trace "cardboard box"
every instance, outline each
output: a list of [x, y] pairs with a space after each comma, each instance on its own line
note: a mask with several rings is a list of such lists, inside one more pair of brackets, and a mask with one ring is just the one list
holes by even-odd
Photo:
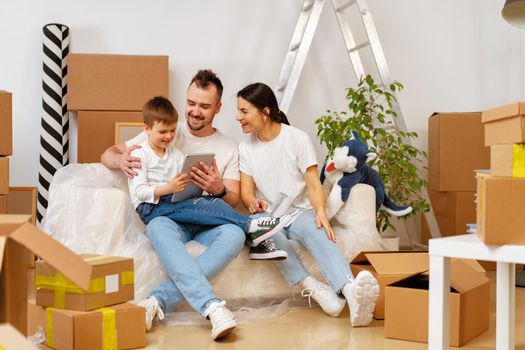
[[[490, 280], [481, 273], [472, 266], [478, 263], [473, 261], [467, 262], [462, 260], [452, 259], [451, 264], [450, 320], [450, 346], [460, 346], [489, 329]], [[385, 322], [384, 327], [385, 337], [420, 342], [428, 342], [428, 293], [429, 279], [427, 274], [418, 274], [386, 286], [385, 315]]]
[[350, 268], [355, 277], [361, 271], [366, 270], [371, 272], [377, 280], [380, 287], [380, 295], [376, 303], [376, 307], [374, 311], [374, 318], [379, 319], [383, 319], [385, 315], [384, 310], [384, 293], [386, 285], [404, 278], [410, 275], [428, 270], [428, 254], [425, 252], [400, 251], [398, 252], [362, 252], [350, 262]]
[[0, 349], [5, 350], [37, 350], [38, 348], [34, 347], [23, 335], [18, 332], [15, 328], [8, 324], [0, 324]]
[[0, 156], [7, 156], [12, 155], [12, 93], [0, 90]]
[[521, 143], [525, 143], [525, 102], [517, 102], [512, 104], [502, 106], [485, 111], [482, 114], [482, 122], [484, 123], [485, 145], [504, 144]]
[[0, 195], [0, 214], [7, 214], [7, 195]]
[[8, 193], [9, 185], [9, 158], [7, 157], [0, 157], [0, 195], [4, 195]]
[[[442, 237], [460, 234], [465, 234], [467, 229], [466, 225], [476, 221], [476, 208], [475, 199], [476, 191], [466, 192], [441, 192], [428, 189], [428, 193], [432, 206]], [[422, 216], [421, 225], [422, 238], [421, 242], [426, 245], [430, 236], [430, 232], [424, 216]]]
[[155, 96], [169, 96], [168, 61], [168, 56], [103, 55], [99, 54], [69, 54], [68, 59], [68, 95], [67, 99], [68, 109], [73, 111], [88, 110], [128, 111], [141, 110], [145, 102]]
[[103, 152], [109, 147], [115, 144], [115, 122], [143, 122], [142, 111], [126, 112], [98, 111], [79, 111], [77, 116], [78, 118], [78, 145], [77, 162], [82, 163], [87, 163], [100, 162], [100, 158]]
[[491, 175], [495, 176], [512, 177], [525, 178], [525, 144], [498, 144], [490, 146], [491, 152], [491, 162], [490, 171]]
[[525, 179], [521, 178], [495, 177], [485, 173], [477, 173], [478, 183], [477, 216], [476, 222], [477, 226], [477, 233], [482, 241], [487, 244], [501, 245], [502, 244], [525, 244], [525, 199]]
[[438, 191], [476, 191], [475, 169], [487, 169], [490, 165], [490, 149], [484, 146], [483, 135], [483, 126], [480, 113], [434, 113], [429, 119], [428, 164], [429, 188]]
[[32, 216], [30, 221], [34, 224], [36, 223], [36, 205], [37, 191], [36, 187], [9, 187], [7, 195], [0, 195], [0, 214], [26, 214]]
[[30, 215], [0, 215], [0, 322], [9, 322], [23, 334], [27, 334], [27, 313], [28, 291], [27, 267], [30, 257], [30, 251], [45, 259], [59, 271], [84, 289], [88, 289], [92, 267], [81, 258], [55, 240], [50, 236], [29, 223]]
[[46, 308], [46, 327], [47, 345], [52, 348], [64, 350], [133, 349], [146, 347], [145, 320], [145, 309], [131, 304], [127, 303], [89, 312], [84, 312], [68, 310], [61, 310], [50, 308]]
[[83, 311], [87, 311], [106, 306], [125, 302], [134, 299], [134, 285], [133, 262], [132, 258], [82, 254], [81, 256], [92, 268], [90, 284], [87, 291], [83, 290], [59, 273], [45, 261], [37, 261], [35, 271], [36, 277], [35, 282], [37, 290], [36, 297], [36, 303], [41, 306]]

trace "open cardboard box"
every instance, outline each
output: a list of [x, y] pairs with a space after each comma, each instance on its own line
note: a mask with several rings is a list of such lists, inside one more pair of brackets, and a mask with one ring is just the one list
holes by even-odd
[[0, 349], [5, 350], [36, 350], [38, 349], [34, 346], [21, 334], [12, 326], [8, 324], [0, 324]]
[[84, 289], [88, 289], [92, 271], [92, 267], [80, 257], [47, 234], [28, 222], [32, 217], [28, 215], [0, 215], [0, 322], [9, 322], [22, 333], [27, 335], [27, 314], [28, 292], [27, 266], [32, 252], [44, 259], [69, 279]]
[[[490, 281], [484, 274], [483, 269], [476, 261], [451, 259], [451, 272], [450, 310], [450, 346], [460, 346], [489, 329]], [[420, 342], [428, 342], [428, 319], [429, 279], [428, 272], [411, 276], [386, 286], [384, 337]]]
[[374, 318], [382, 320], [385, 316], [384, 308], [385, 286], [413, 274], [427, 271], [429, 267], [429, 261], [427, 252], [402, 251], [396, 252], [382, 252], [362, 252], [351, 261], [350, 266], [352, 272], [355, 276], [361, 271], [365, 270], [371, 272], [377, 280], [380, 287], [380, 295], [376, 303], [376, 307], [374, 311]]
[[498, 107], [482, 112], [482, 122], [484, 123], [485, 145], [521, 143], [525, 143], [525, 102], [517, 102], [514, 103]]

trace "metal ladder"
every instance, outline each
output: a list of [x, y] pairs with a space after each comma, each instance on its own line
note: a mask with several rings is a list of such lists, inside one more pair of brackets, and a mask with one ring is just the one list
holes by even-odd
[[[331, 0], [350, 60], [357, 79], [367, 75], [361, 59], [360, 51], [367, 48], [371, 49], [379, 77], [383, 86], [388, 86], [393, 82], [375, 26], [372, 16], [364, 0]], [[291, 102], [320, 18], [325, 0], [304, 0], [302, 8], [292, 38], [289, 48], [284, 61], [275, 91], [281, 110], [288, 112]], [[367, 37], [366, 41], [356, 44], [351, 28], [345, 17], [345, 11], [358, 10]], [[427, 191], [423, 190], [420, 195], [430, 204], [430, 211], [424, 214], [432, 238], [437, 238], [441, 236], [432, 208]], [[396, 100], [393, 104], [393, 108], [397, 115], [393, 120], [396, 129], [407, 133], [406, 124], [396, 96]], [[414, 248], [421, 244], [412, 242], [412, 237], [415, 237], [415, 229], [405, 224], [408, 235], [408, 239]], [[410, 143], [409, 138], [404, 141]]]

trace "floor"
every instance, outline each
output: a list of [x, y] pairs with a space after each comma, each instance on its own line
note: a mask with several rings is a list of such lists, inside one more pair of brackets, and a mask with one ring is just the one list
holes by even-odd
[[[218, 350], [239, 349], [288, 349], [388, 349], [393, 350], [397, 349], [412, 350], [427, 349], [427, 344], [388, 339], [383, 337], [383, 321], [374, 320], [369, 327], [359, 328], [351, 328], [347, 309], [337, 318], [332, 318], [324, 314], [319, 307], [312, 308], [296, 308], [275, 319], [258, 323], [242, 324], [231, 334], [219, 341], [214, 341], [209, 337], [210, 329], [208, 325], [188, 326], [173, 326], [160, 324], [156, 326], [147, 335], [147, 349], [153, 350], [198, 349]], [[487, 276], [491, 279], [491, 318], [490, 329], [465, 345], [460, 349], [495, 349], [495, 272], [487, 272]], [[525, 349], [525, 313], [516, 312], [516, 349]], [[525, 288], [516, 288], [516, 309], [525, 308]]]

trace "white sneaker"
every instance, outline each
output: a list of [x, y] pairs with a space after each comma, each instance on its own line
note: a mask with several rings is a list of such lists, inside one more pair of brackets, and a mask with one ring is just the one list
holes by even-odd
[[316, 279], [311, 276], [308, 276], [302, 281], [304, 288], [301, 293], [302, 297], [307, 297], [310, 305], [310, 298], [312, 298], [320, 305], [324, 312], [333, 317], [337, 317], [342, 311], [346, 303], [346, 301], [338, 296], [329, 286], [316, 280]]
[[148, 331], [151, 329], [153, 321], [156, 316], [158, 320], [164, 320], [164, 313], [156, 297], [151, 296], [146, 299], [141, 301], [137, 305], [145, 308], [146, 312], [145, 314], [146, 320], [146, 330]]
[[380, 290], [377, 281], [369, 271], [361, 271], [354, 280], [344, 286], [342, 292], [348, 302], [350, 310], [350, 319], [353, 327], [368, 326], [372, 320], [373, 313]]
[[229, 309], [225, 307], [225, 301], [217, 302], [217, 301], [211, 303], [205, 311], [203, 316], [209, 318], [212, 324], [211, 337], [215, 340], [224, 336], [228, 334], [237, 326], [237, 322], [234, 316]]

